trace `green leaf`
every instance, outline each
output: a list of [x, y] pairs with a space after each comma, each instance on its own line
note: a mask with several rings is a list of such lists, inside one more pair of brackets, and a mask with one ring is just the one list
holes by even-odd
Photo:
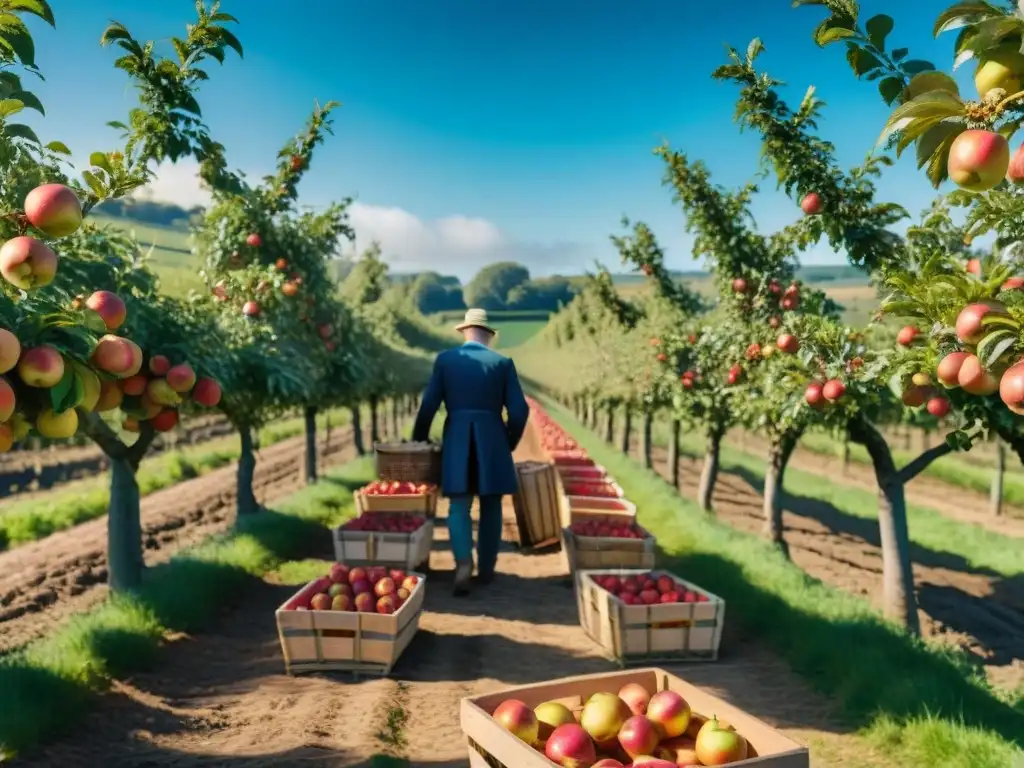
[[899, 62], [909, 54], [909, 48], [899, 48], [892, 51], [891, 57], [895, 62]]
[[815, 35], [815, 42], [820, 46], [824, 46], [845, 39], [856, 36], [856, 32], [853, 30], [837, 26], [835, 27], [828, 27]]
[[22, 124], [8, 124], [3, 127], [3, 131], [5, 135], [11, 138], [22, 138], [36, 144], [40, 144], [38, 137], [30, 127]]
[[93, 173], [87, 170], [82, 172], [82, 176], [89, 187], [98, 198], [105, 198], [107, 190], [102, 181]]
[[107, 333], [106, 323], [98, 312], [88, 308], [81, 309], [82, 324], [89, 330], [98, 334], [103, 334]]
[[240, 58], [244, 58], [243, 48], [239, 40], [234, 34], [227, 30], [222, 28], [220, 31], [220, 36], [223, 43], [237, 52]]
[[[913, 119], [941, 117], [941, 118], [965, 116], [965, 105], [958, 96], [944, 91], [931, 91], [918, 96], [895, 109], [890, 116], [879, 140], [880, 144], [885, 142], [892, 133], [906, 127]], [[883, 84], [887, 81], [882, 80], [879, 87]]]
[[31, 68], [35, 68], [35, 50], [34, 43], [30, 34], [27, 30], [9, 30], [0, 35], [0, 41], [3, 41], [15, 54], [24, 66]]
[[878, 86], [879, 92], [886, 104], [891, 106], [900, 96], [904, 89], [904, 84], [902, 78], [898, 77], [887, 77], [879, 81]]
[[986, 18], [990, 18], [994, 15], [1001, 15], [999, 11], [988, 3], [980, 0], [958, 3], [948, 8], [937, 17], [933, 27], [933, 36], [937, 37], [945, 32], [974, 24]]
[[41, 114], [45, 115], [45, 110], [41, 101], [32, 93], [27, 91], [20, 90], [10, 93], [8, 97], [23, 102], [24, 107], [36, 110]]
[[935, 67], [932, 63], [925, 60], [910, 60], [903, 63], [902, 68], [905, 72], [911, 75], [915, 75], [927, 71], [935, 71]]
[[76, 373], [73, 367], [69, 365], [65, 367], [64, 373], [60, 381], [53, 387], [49, 389], [49, 395], [52, 410], [60, 414], [68, 408], [63, 404], [73, 390], [76, 377]]
[[[764, 45], [760, 38], [754, 38], [748, 45], [746, 53], [746, 60], [751, 65], [764, 49]], [[328, 111], [334, 107], [329, 103], [324, 109]]]
[[882, 63], [874, 54], [867, 50], [854, 44], [848, 44], [847, 59], [856, 76], [860, 77], [875, 69], [882, 67]]
[[889, 16], [882, 13], [871, 18], [867, 21], [865, 26], [870, 42], [879, 50], [884, 51], [886, 37], [890, 34], [894, 27], [894, 20]]
[[122, 24], [118, 22], [112, 22], [104, 31], [101, 36], [100, 45], [105, 46], [115, 41], [124, 40], [131, 40], [132, 38], [126, 27]]
[[45, 149], [58, 154], [71, 155], [71, 150], [63, 143], [59, 141], [52, 141], [45, 145]]
[[6, 99], [0, 100], [0, 120], [4, 120], [12, 115], [16, 114], [24, 109], [24, 103], [17, 99], [9, 98], [11, 99]]
[[967, 127], [965, 123], [940, 122], [928, 128], [918, 140], [916, 149], [917, 167], [922, 168], [941, 147], [945, 145], [947, 153], [949, 144], [961, 133], [965, 131]]
[[94, 152], [90, 154], [89, 159], [90, 164], [111, 174], [112, 172], [108, 156], [102, 152]]
[[52, 10], [49, 5], [45, 0], [8, 0], [5, 4], [10, 11], [19, 11], [32, 14], [42, 19], [50, 25], [55, 27], [55, 21]]

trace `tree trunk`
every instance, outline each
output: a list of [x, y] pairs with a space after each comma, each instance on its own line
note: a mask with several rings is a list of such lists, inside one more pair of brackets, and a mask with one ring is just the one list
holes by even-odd
[[640, 447], [643, 466], [647, 469], [651, 469], [653, 465], [652, 458], [652, 440], [653, 414], [649, 409], [645, 409], [642, 418], [641, 443]]
[[369, 402], [370, 412], [370, 437], [371, 445], [379, 442], [381, 438], [380, 431], [379, 404], [379, 399], [375, 396], [370, 398]]
[[307, 406], [304, 410], [305, 440], [305, 479], [307, 484], [314, 483], [318, 480], [317, 465], [317, 425], [316, 420], [318, 409], [314, 406]]
[[720, 450], [721, 442], [724, 432], [721, 428], [714, 426], [709, 428], [707, 435], [707, 442], [703, 465], [698, 488], [698, 503], [701, 509], [706, 512], [712, 512], [712, 498], [719, 471]]
[[789, 558], [789, 551], [784, 536], [783, 513], [781, 498], [786, 467], [801, 434], [789, 432], [773, 437], [770, 445], [764, 484], [763, 509], [765, 537], [782, 552], [785, 557]]
[[143, 557], [140, 506], [140, 494], [135, 472], [127, 458], [111, 459], [111, 478], [108, 520], [108, 586], [113, 593], [122, 593], [137, 589], [141, 584], [144, 565]]
[[845, 439], [843, 443], [842, 464], [842, 471], [844, 475], [848, 473], [851, 460], [851, 451], [849, 439]]
[[669, 480], [674, 489], [678, 489], [680, 481], [680, 463], [679, 459], [680, 449], [680, 440], [681, 424], [679, 419], [673, 418], [671, 422], [670, 435], [668, 447], [668, 458]]
[[609, 404], [606, 409], [605, 432], [605, 441], [610, 444], [614, 441], [615, 409], [613, 405]]
[[253, 487], [253, 482], [256, 462], [252, 429], [248, 424], [238, 428], [241, 444], [241, 449], [237, 469], [237, 487], [236, 514], [238, 518], [254, 514], [259, 511], [259, 506], [255, 497]]
[[1006, 448], [1004, 442], [997, 437], [995, 442], [996, 454], [996, 462], [992, 478], [990, 489], [990, 510], [992, 515], [997, 517], [1002, 515], [1004, 478], [1006, 457]]
[[628, 404], [624, 412], [622, 437], [621, 440], [621, 451], [627, 456], [629, 456], [632, 433], [632, 413]]
[[395, 440], [401, 439], [400, 428], [401, 417], [400, 419], [399, 405], [400, 399], [396, 397], [392, 402], [391, 414], [392, 432]]
[[587, 428], [593, 430], [596, 428], [597, 418], [597, 407], [594, 399], [590, 398], [587, 402], [586, 419], [586, 424]]
[[866, 447], [871, 458], [879, 489], [879, 524], [883, 566], [883, 595], [885, 616], [903, 626], [915, 636], [921, 633], [916, 607], [906, 511], [904, 484], [895, 466], [888, 444], [876, 428], [864, 419], [855, 419], [850, 426], [850, 438]]
[[353, 433], [353, 440], [355, 449], [358, 455], [362, 456], [366, 454], [363, 430], [361, 419], [361, 408], [359, 404], [350, 406], [351, 422]]

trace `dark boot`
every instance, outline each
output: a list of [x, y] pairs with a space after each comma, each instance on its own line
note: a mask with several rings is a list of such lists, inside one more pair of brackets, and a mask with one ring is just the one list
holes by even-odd
[[454, 587], [453, 594], [458, 597], [469, 595], [472, 583], [473, 563], [471, 559], [467, 561], [457, 561], [455, 571]]

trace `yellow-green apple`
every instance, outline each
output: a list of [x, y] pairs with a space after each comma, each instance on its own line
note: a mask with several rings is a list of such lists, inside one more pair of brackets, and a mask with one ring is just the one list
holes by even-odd
[[210, 378], [202, 377], [197, 380], [191, 393], [192, 399], [198, 404], [207, 407], [214, 407], [220, 402], [222, 394], [221, 388], [218, 382]]
[[587, 766], [593, 766], [597, 758], [595, 746], [589, 735], [581, 726], [574, 723], [559, 725], [552, 733], [545, 744], [544, 754], [551, 761], [562, 768], [583, 768]]
[[0, 328], [0, 374], [6, 373], [16, 366], [21, 352], [21, 345], [16, 335], [9, 330]]
[[732, 726], [725, 722], [713, 717], [700, 728], [695, 741], [695, 749], [698, 759], [702, 765], [709, 766], [723, 765], [746, 759], [748, 750], [747, 742]]
[[185, 393], [192, 389], [196, 382], [196, 375], [194, 370], [188, 363], [183, 363], [172, 367], [167, 373], [166, 379], [169, 386], [177, 393]]
[[515, 699], [509, 699], [498, 705], [492, 716], [496, 721], [519, 739], [532, 746], [537, 742], [539, 730], [539, 723], [536, 714], [522, 701]]
[[999, 380], [983, 367], [978, 357], [974, 355], [969, 355], [962, 364], [958, 374], [958, 381], [962, 389], [970, 394], [982, 396], [987, 396], [999, 390]]
[[1005, 90], [1007, 96], [1014, 94], [1021, 90], [1024, 71], [1024, 59], [1019, 50], [1019, 46], [1010, 44], [999, 46], [982, 54], [979, 58], [974, 80], [979, 95], [983, 100], [989, 92], [995, 89]]
[[988, 317], [1009, 316], [1006, 305], [997, 301], [985, 301], [970, 304], [963, 308], [956, 319], [955, 328], [958, 338], [964, 343], [974, 345], [980, 342], [987, 332], [986, 326], [982, 321]]
[[43, 436], [48, 438], [61, 439], [69, 438], [74, 435], [78, 427], [78, 419], [77, 412], [71, 408], [59, 414], [48, 408], [40, 412], [36, 421], [36, 429]]
[[93, 293], [86, 301], [86, 306], [99, 314], [102, 319], [108, 331], [115, 331], [123, 324], [127, 316], [127, 309], [123, 300], [116, 294], [109, 291], [101, 290]]
[[330, 609], [336, 611], [347, 611], [351, 610], [352, 604], [352, 598], [348, 595], [338, 593], [331, 598], [331, 604]]
[[[146, 392], [151, 400], [155, 403], [162, 406], [172, 406], [180, 404], [181, 398], [179, 394], [171, 388], [166, 379], [152, 379], [147, 383]], [[130, 394], [126, 388], [125, 393]]]
[[676, 738], [667, 740], [662, 742], [661, 746], [672, 753], [672, 757], [677, 765], [682, 766], [698, 765], [694, 739], [688, 736], [681, 736]]
[[61, 381], [64, 375], [65, 367], [63, 358], [55, 348], [46, 345], [25, 349], [19, 359], [17, 370], [19, 376], [24, 383], [30, 386], [42, 388], [51, 388]]
[[572, 723], [576, 722], [571, 710], [563, 704], [559, 702], [552, 701], [543, 703], [537, 706], [534, 711], [539, 724], [538, 738], [541, 743], [546, 742], [554, 730], [561, 725]]
[[937, 367], [936, 375], [940, 382], [948, 388], [954, 388], [959, 386], [958, 376], [964, 361], [971, 355], [966, 352], [952, 352], [944, 357], [940, 362]]
[[686, 730], [689, 724], [692, 712], [688, 702], [677, 692], [669, 690], [663, 690], [653, 695], [647, 708], [646, 717], [654, 723], [659, 729], [663, 738], [672, 738], [682, 735]]
[[651, 694], [642, 686], [636, 683], [628, 683], [619, 690], [618, 697], [624, 701], [634, 715], [642, 715], [646, 713], [648, 705], [651, 700]]
[[97, 375], [90, 369], [84, 365], [76, 362], [73, 366], [78, 377], [82, 384], [83, 392], [82, 400], [77, 407], [85, 412], [91, 412], [96, 408], [101, 394], [101, 383]]
[[926, 71], [913, 76], [910, 81], [905, 91], [905, 101], [909, 101], [925, 93], [936, 91], [945, 91], [959, 97], [959, 89], [957, 83], [946, 73], [935, 71]]
[[992, 131], [978, 129], [966, 130], [954, 139], [950, 147], [947, 168], [950, 179], [962, 189], [972, 192], [981, 192], [989, 190], [1001, 182], [1007, 173], [1010, 160], [1010, 151], [1007, 139], [1001, 135]]
[[626, 720], [630, 717], [631, 713], [626, 703], [616, 695], [606, 692], [594, 693], [584, 705], [579, 722], [582, 727], [600, 747], [614, 741]]
[[15, 409], [16, 403], [15, 391], [8, 381], [4, 378], [0, 376], [0, 422], [5, 422], [9, 420], [13, 414]]
[[1018, 415], [1024, 415], [1024, 362], [1018, 361], [1004, 372], [1000, 380], [999, 393], [1002, 400], [1009, 410]]
[[56, 275], [58, 260], [56, 254], [42, 241], [26, 236], [19, 236], [6, 241], [0, 249], [0, 274], [10, 283], [24, 290], [30, 290], [48, 285]]
[[150, 420], [157, 416], [163, 409], [161, 405], [153, 402], [147, 393], [143, 393], [139, 400], [139, 404], [143, 412], [143, 419]]
[[123, 400], [123, 393], [117, 381], [105, 380], [100, 383], [100, 389], [99, 398], [94, 408], [95, 412], [104, 412], [112, 410], [119, 407]]
[[74, 192], [62, 184], [52, 183], [38, 186], [31, 191], [24, 200], [25, 217], [32, 226], [53, 238], [61, 238], [71, 235], [80, 228], [83, 218], [83, 212], [81, 204]]

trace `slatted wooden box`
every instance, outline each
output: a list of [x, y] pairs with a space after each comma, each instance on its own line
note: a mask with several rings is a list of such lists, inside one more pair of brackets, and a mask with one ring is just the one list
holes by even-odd
[[342, 525], [332, 530], [336, 561], [350, 565], [378, 565], [399, 567], [410, 570], [428, 562], [433, 539], [434, 521], [428, 519], [420, 528], [411, 533], [346, 530]]
[[[640, 569], [603, 569], [599, 571], [581, 571], [577, 573], [576, 593], [581, 624], [586, 632], [602, 649], [607, 657], [622, 665], [717, 660], [724, 622], [725, 602], [717, 596], [667, 571]], [[690, 591], [708, 597], [706, 602], [656, 604], [652, 605], [628, 605], [594, 581], [594, 577], [612, 575], [620, 578], [639, 575], [649, 572], [654, 580], [665, 574], [680, 586], [680, 591]]]
[[557, 768], [556, 764], [549, 760], [539, 751], [529, 746], [496, 722], [491, 715], [504, 700], [518, 699], [532, 709], [544, 702], [558, 701], [576, 713], [590, 696], [598, 692], [617, 691], [629, 683], [639, 684], [651, 693], [667, 689], [675, 691], [685, 698], [695, 713], [696, 724], [713, 715], [733, 725], [749, 744], [748, 759], [728, 764], [734, 768], [810, 768], [809, 751], [760, 720], [705, 690], [659, 668], [647, 668], [559, 679], [497, 691], [493, 693], [462, 699], [460, 715], [461, 726], [468, 743], [470, 768]]
[[524, 548], [538, 548], [560, 542], [560, 491], [557, 474], [552, 464], [548, 462], [527, 461], [517, 463], [518, 490], [513, 498], [517, 527], [518, 544]]
[[600, 481], [605, 479], [609, 479], [607, 471], [603, 466], [595, 464], [591, 466], [567, 465], [556, 465], [558, 473], [564, 482], [568, 480], [591, 481]]
[[276, 619], [286, 670], [290, 674], [321, 671], [349, 671], [369, 674], [388, 675], [418, 629], [425, 595], [426, 579], [422, 574], [408, 573], [418, 577], [418, 583], [404, 604], [393, 614], [387, 615], [367, 612], [294, 610], [294, 606], [305, 604], [317, 593], [322, 591], [332, 582], [326, 577], [312, 581], [276, 610]]
[[[561, 531], [564, 563], [568, 573], [574, 574], [581, 570], [588, 570], [606, 568], [619, 568], [652, 569], [655, 565], [655, 538], [643, 529], [646, 535], [643, 539], [578, 535], [567, 525]], [[604, 519], [616, 517], [627, 518], [635, 522], [635, 515], [615, 515], [611, 513], [583, 512], [573, 514], [570, 521], [577, 522], [589, 518]]]
[[370, 512], [387, 512], [420, 514], [430, 518], [435, 518], [439, 492], [436, 488], [421, 494], [369, 494], [362, 491], [356, 491], [354, 495], [356, 509], [360, 514]]
[[612, 516], [627, 515], [635, 518], [637, 512], [635, 504], [625, 499], [614, 499], [594, 497], [583, 497], [563, 495], [561, 501], [561, 521], [562, 527], [568, 526], [583, 515], [595, 515]]

